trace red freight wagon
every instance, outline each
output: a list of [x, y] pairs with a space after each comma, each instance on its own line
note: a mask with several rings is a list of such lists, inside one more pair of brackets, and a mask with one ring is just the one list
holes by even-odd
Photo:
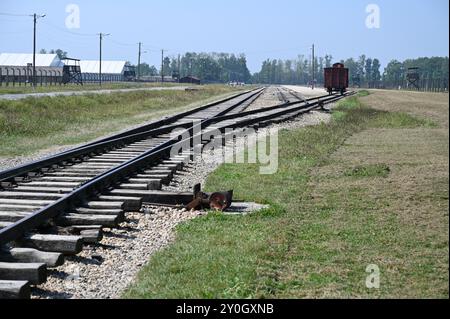
[[344, 64], [340, 63], [335, 63], [332, 67], [324, 68], [324, 86], [330, 95], [333, 91], [337, 91], [343, 94], [348, 87], [348, 68], [344, 68]]

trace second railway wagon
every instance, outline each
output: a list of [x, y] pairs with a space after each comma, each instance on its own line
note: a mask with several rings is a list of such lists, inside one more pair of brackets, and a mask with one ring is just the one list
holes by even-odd
[[340, 92], [342, 95], [348, 87], [348, 68], [344, 68], [344, 64], [340, 63], [335, 63], [332, 67], [324, 68], [324, 86], [330, 95], [334, 91]]

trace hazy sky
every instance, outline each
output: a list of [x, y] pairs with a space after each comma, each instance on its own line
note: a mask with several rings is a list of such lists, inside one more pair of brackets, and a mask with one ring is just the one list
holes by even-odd
[[[331, 54], [337, 60], [362, 54], [380, 59], [383, 66], [392, 59], [403, 59], [424, 56], [448, 56], [449, 36], [449, 0], [345, 0], [341, 1], [323, 0], [310, 1], [290, 0], [163, 0], [155, 1], [71, 0], [67, 1], [43, 0], [0, 0], [0, 12], [14, 15], [0, 15], [0, 52], [32, 53], [32, 18], [19, 14], [45, 13], [46, 17], [38, 21], [37, 48], [61, 48], [69, 52], [69, 56], [84, 59], [98, 59], [98, 32], [111, 33], [104, 41], [103, 59], [137, 61], [137, 42], [142, 41], [147, 52], [142, 55], [142, 61], [160, 66], [160, 48], [166, 49], [169, 56], [188, 51], [243, 53], [247, 55], [249, 68], [253, 72], [258, 71], [263, 60], [267, 58], [295, 58], [299, 53], [309, 57], [311, 44], [315, 42], [317, 55]], [[380, 28], [367, 28], [366, 19], [368, 15], [365, 8], [370, 4], [376, 4], [380, 10]], [[80, 28], [68, 29], [66, 25], [67, 14], [66, 7], [71, 4], [78, 5]]]

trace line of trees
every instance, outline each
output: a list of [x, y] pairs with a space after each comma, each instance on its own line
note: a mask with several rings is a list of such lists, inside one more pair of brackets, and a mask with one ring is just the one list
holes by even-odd
[[362, 86], [374, 86], [378, 85], [381, 80], [381, 69], [380, 61], [376, 58], [367, 57], [363, 54], [356, 59], [350, 58], [339, 61], [342, 63], [349, 69], [349, 80], [350, 84]]
[[[313, 70], [311, 61], [307, 59], [304, 55], [299, 55], [296, 59], [280, 60], [273, 60], [267, 59], [262, 64], [261, 70], [258, 72], [253, 74], [252, 78], [252, 82], [266, 84], [286, 84], [305, 85], [311, 82]], [[323, 83], [323, 68], [332, 66], [332, 55], [325, 55], [325, 57], [315, 57], [314, 70], [315, 78], [318, 83]]]
[[[317, 84], [322, 84], [324, 80], [323, 75], [323, 68], [332, 66], [334, 62], [332, 56], [328, 54], [322, 57], [315, 57], [314, 63], [304, 55], [300, 55], [296, 58], [284, 60], [278, 59], [268, 59], [263, 62], [260, 71], [251, 75], [247, 66], [247, 60], [245, 54], [214, 53], [203, 53], [188, 52], [181, 56], [166, 56], [163, 61], [163, 68], [164, 76], [194, 76], [200, 78], [204, 83], [213, 82], [221, 83], [236, 82], [271, 84], [282, 84], [307, 85], [311, 83], [313, 71], [312, 67], [314, 64], [314, 77]], [[397, 60], [391, 60], [382, 72], [379, 59], [368, 57], [363, 54], [356, 58], [349, 58], [341, 61], [349, 70], [349, 79], [350, 85], [365, 87], [385, 87], [390, 88], [403, 87], [407, 85], [406, 77], [408, 72], [408, 68], [417, 67], [422, 84], [427, 86], [431, 85], [448, 89], [449, 73], [449, 57], [422, 57], [415, 59], [408, 59], [402, 62]], [[141, 76], [150, 76], [161, 75], [161, 66], [157, 67], [141, 62], [140, 71]], [[60, 59], [67, 58], [67, 52], [60, 49], [52, 49], [47, 52], [57, 54]], [[46, 49], [41, 49], [39, 53], [47, 53]]]
[[420, 68], [416, 71], [419, 73], [420, 78], [434, 80], [444, 80], [448, 81], [449, 77], [449, 57], [421, 57], [416, 59], [408, 59], [402, 62], [395, 60], [390, 61], [386, 67], [383, 76], [383, 81], [388, 82], [396, 82], [400, 81], [405, 78], [409, 68], [414, 67]]
[[[201, 53], [189, 52], [179, 57], [175, 56], [170, 57], [166, 56], [163, 61], [163, 70], [164, 76], [192, 76], [200, 78], [204, 83], [213, 82], [225, 83], [230, 82], [249, 82], [251, 79], [251, 75], [247, 65], [247, 61], [244, 53], [239, 55], [224, 53]], [[161, 68], [158, 70], [155, 66], [151, 66], [146, 63], [142, 63], [140, 67], [141, 76], [152, 75], [161, 75]]]
[[[296, 59], [280, 60], [267, 60], [263, 62], [260, 72], [253, 74], [252, 81], [256, 83], [271, 84], [269, 83], [282, 84], [306, 85], [311, 83], [313, 75], [313, 66], [312, 61], [307, 59], [304, 55], [299, 55]], [[380, 63], [378, 59], [367, 58], [362, 54], [357, 60], [351, 58], [339, 61], [349, 68], [349, 81], [361, 83], [376, 82], [381, 80]], [[330, 54], [323, 57], [316, 57], [314, 61], [314, 78], [316, 82], [320, 84], [324, 82], [323, 68], [332, 66], [333, 62], [333, 58]]]
[[[413, 67], [418, 67], [419, 77], [428, 83], [443, 85], [448, 84], [449, 74], [449, 57], [423, 57], [415, 59], [408, 59], [402, 62], [393, 59], [382, 72], [379, 59], [368, 57], [364, 54], [356, 58], [349, 58], [345, 60], [340, 60], [349, 70], [349, 79], [350, 85], [356, 85], [364, 87], [388, 87], [405, 86], [408, 68]], [[311, 60], [307, 59], [304, 55], [299, 55], [296, 59], [280, 60], [265, 60], [262, 64], [261, 70], [253, 74], [252, 79], [252, 83], [306, 85], [311, 83], [313, 70]], [[314, 64], [314, 78], [318, 84], [322, 84], [324, 80], [323, 75], [323, 68], [331, 66], [334, 62], [331, 55], [326, 55], [323, 57], [316, 57]]]
[[[188, 52], [181, 56], [166, 56], [163, 61], [163, 67], [161, 71], [161, 66], [156, 67], [145, 62], [140, 64], [140, 76], [152, 76], [161, 75], [162, 71], [166, 77], [174, 75], [182, 77], [187, 76], [192, 76], [200, 78], [204, 82], [217, 82], [221, 83], [234, 82], [249, 82], [252, 77], [247, 66], [247, 60], [245, 54], [214, 53], [202, 53]], [[40, 53], [44, 54], [48, 53], [53, 54], [57, 54], [60, 59], [67, 58], [67, 52], [60, 49], [56, 49], [49, 50], [41, 49]], [[127, 62], [131, 65], [134, 64]]]

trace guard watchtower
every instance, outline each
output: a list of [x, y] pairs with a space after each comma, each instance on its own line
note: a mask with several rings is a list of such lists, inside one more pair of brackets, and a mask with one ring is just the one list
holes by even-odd
[[80, 65], [80, 61], [79, 59], [69, 58], [65, 58], [64, 60], [63, 73], [62, 83], [65, 84], [70, 83], [74, 83], [78, 84], [83, 85], [81, 69]]
[[419, 82], [420, 78], [418, 70], [420, 69], [417, 67], [409, 67], [407, 70], [407, 76], [406, 76], [408, 83], [408, 88], [410, 85], [418, 89], [419, 89]]

